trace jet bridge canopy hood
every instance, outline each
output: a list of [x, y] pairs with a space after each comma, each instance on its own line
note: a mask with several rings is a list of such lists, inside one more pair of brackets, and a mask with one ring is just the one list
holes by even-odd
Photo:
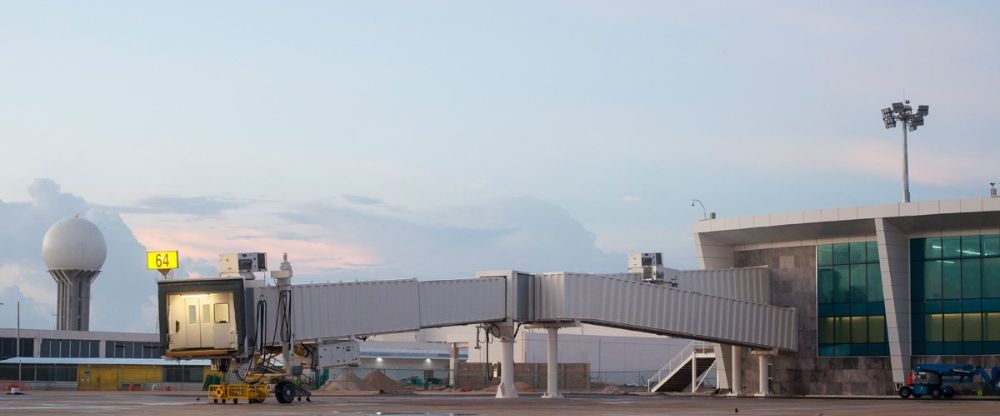
[[244, 278], [214, 278], [210, 279], [162, 280], [158, 282], [160, 342], [164, 355], [173, 358], [191, 358], [240, 354], [246, 351], [245, 346], [248, 335], [247, 329], [253, 326], [246, 311], [253, 310]]

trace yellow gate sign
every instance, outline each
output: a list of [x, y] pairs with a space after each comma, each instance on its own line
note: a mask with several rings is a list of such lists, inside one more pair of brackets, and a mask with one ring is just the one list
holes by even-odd
[[153, 252], [147, 252], [147, 268], [150, 270], [167, 270], [176, 269], [178, 266], [178, 251], [157, 251]]

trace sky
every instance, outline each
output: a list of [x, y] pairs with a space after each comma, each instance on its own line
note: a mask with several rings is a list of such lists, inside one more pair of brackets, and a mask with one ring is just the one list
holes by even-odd
[[95, 305], [95, 329], [152, 330], [154, 275], [143, 269], [144, 250], [180, 250], [184, 275], [212, 276], [219, 252], [266, 251], [274, 263], [287, 251], [300, 281], [467, 277], [486, 269], [601, 272], [623, 271], [628, 252], [662, 251], [668, 267], [697, 268], [690, 226], [703, 215], [690, 201], [696, 197], [721, 217], [899, 201], [901, 130], [884, 130], [878, 110], [904, 98], [931, 106], [926, 125], [910, 136], [911, 193], [914, 200], [981, 197], [999, 176], [990, 154], [999, 132], [989, 100], [1000, 90], [1000, 2], [574, 1], [65, 2], [0, 0], [0, 250], [0, 326], [13, 326], [7, 307], [22, 299], [30, 325], [51, 327], [55, 297], [40, 254], [40, 241], [50, 223], [77, 213], [95, 221], [109, 239], [109, 259], [93, 290], [110, 299], [127, 299], [130, 319], [103, 302]]

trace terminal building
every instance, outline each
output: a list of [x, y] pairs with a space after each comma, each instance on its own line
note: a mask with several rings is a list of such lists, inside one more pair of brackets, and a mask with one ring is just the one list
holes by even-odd
[[[701, 266], [706, 269], [763, 266], [770, 268], [770, 301], [775, 304], [797, 309], [798, 352], [773, 355], [770, 362], [770, 391], [777, 395], [891, 395], [916, 364], [942, 362], [992, 366], [1000, 364], [1000, 197], [977, 199], [930, 201], [789, 212], [698, 221], [693, 228]], [[738, 362], [744, 371], [722, 371], [720, 384], [737, 374], [733, 387], [745, 391], [761, 391], [756, 365], [745, 348], [733, 348], [740, 358], [724, 357], [727, 368]]]

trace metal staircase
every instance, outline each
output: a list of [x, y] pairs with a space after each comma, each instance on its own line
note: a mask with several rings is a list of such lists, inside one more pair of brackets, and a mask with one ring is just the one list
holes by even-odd
[[[649, 392], [677, 392], [685, 390], [693, 385], [692, 391], [696, 391], [707, 376], [707, 372], [714, 368], [716, 359], [713, 344], [700, 341], [692, 341], [667, 362], [656, 374], [647, 380], [647, 387]], [[694, 370], [695, 375], [691, 376]]]

